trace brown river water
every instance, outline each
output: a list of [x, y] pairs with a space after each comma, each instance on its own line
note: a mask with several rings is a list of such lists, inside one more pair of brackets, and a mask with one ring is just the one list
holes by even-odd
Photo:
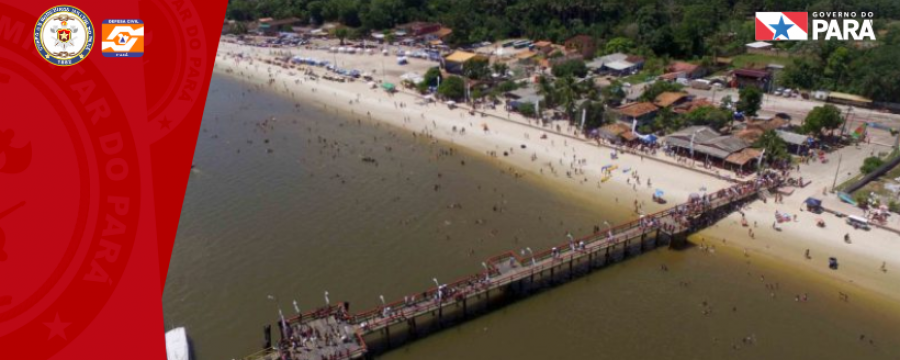
[[[379, 294], [391, 301], [433, 286], [432, 277], [444, 283], [480, 271], [482, 260], [507, 250], [541, 249], [564, 242], [568, 230], [577, 236], [589, 233], [593, 226], [625, 221], [634, 215], [604, 199], [584, 199], [533, 176], [516, 179], [502, 163], [448, 144], [414, 136], [408, 131], [351, 117], [311, 104], [296, 104], [270, 92], [225, 76], [215, 75], [210, 90], [163, 297], [166, 327], [186, 326], [197, 360], [241, 358], [259, 349], [265, 324], [275, 324], [280, 309], [287, 315], [294, 313], [294, 299], [302, 312], [325, 304], [325, 290], [332, 302], [349, 301], [354, 312], [380, 305]], [[750, 257], [722, 248], [713, 253], [694, 247], [682, 250], [657, 249], [381, 355], [383, 359], [848, 359], [900, 359], [900, 315], [879, 299], [853, 295], [847, 303], [838, 299], [839, 284], [755, 256]], [[809, 301], [794, 301], [805, 294]]]

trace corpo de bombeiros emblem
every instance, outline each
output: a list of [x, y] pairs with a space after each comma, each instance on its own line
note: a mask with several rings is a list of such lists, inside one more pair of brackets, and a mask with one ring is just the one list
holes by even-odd
[[34, 32], [34, 43], [42, 58], [55, 65], [62, 66], [71, 66], [83, 60], [89, 53], [94, 43], [94, 28], [88, 16], [81, 10], [72, 6], [62, 5], [49, 9], [40, 16], [36, 24]]

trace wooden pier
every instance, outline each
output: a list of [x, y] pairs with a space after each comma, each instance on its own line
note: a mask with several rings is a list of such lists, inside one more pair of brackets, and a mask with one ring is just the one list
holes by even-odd
[[266, 333], [267, 344], [262, 351], [244, 358], [248, 360], [330, 360], [367, 358], [482, 314], [545, 289], [564, 283], [607, 265], [664, 245], [677, 247], [685, 242], [688, 235], [714, 223], [746, 203], [766, 194], [780, 184], [780, 180], [771, 177], [738, 184], [708, 195], [693, 197], [687, 202], [593, 234], [580, 239], [570, 238], [567, 242], [543, 251], [525, 254], [512, 251], [487, 259], [485, 270], [454, 282], [442, 284], [373, 309], [353, 314], [345, 302], [277, 321], [281, 341], [272, 346], [269, 332]]

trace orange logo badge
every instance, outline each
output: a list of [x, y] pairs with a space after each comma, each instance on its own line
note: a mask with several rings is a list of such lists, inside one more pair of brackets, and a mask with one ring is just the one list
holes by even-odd
[[102, 54], [106, 57], [141, 57], [144, 52], [144, 25], [142, 21], [138, 19], [107, 19], [102, 22]]

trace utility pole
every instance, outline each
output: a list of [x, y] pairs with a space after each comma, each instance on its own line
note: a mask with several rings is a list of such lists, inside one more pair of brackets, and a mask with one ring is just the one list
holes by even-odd
[[836, 185], [839, 173], [842, 160], [842, 154], [840, 154], [839, 158], [839, 162], [838, 162], [835, 175], [831, 192], [834, 193], [836, 190]]
[[852, 106], [848, 106], [844, 121], [841, 128], [840, 138], [843, 138], [847, 124], [848, 123], [850, 119], [850, 115], [853, 109], [853, 107]]

